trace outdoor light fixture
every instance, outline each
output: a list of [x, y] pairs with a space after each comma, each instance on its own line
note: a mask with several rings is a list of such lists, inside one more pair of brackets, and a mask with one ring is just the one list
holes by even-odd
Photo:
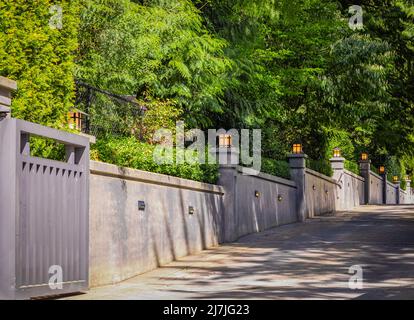
[[301, 154], [302, 152], [302, 144], [300, 143], [294, 143], [293, 146], [292, 150], [293, 154]]
[[83, 123], [87, 115], [87, 114], [79, 110], [75, 109], [68, 113], [68, 120], [69, 128], [72, 129], [79, 131], [82, 131]]
[[341, 157], [341, 149], [339, 147], [335, 147], [333, 150], [333, 157], [338, 158], [336, 157]]
[[229, 134], [220, 134], [219, 137], [219, 147], [222, 148], [230, 148], [232, 145], [232, 136]]
[[189, 206], [188, 209], [188, 213], [191, 215], [193, 215], [195, 210], [194, 211], [194, 207], [193, 206]]
[[362, 152], [361, 155], [361, 160], [365, 161], [368, 160], [368, 153], [364, 152]]
[[316, 186], [314, 184], [312, 187], [313, 190], [316, 190]]
[[256, 198], [260, 197], [260, 192], [256, 190], [255, 192], [255, 196]]
[[282, 195], [278, 195], [278, 200], [279, 202], [283, 200], [283, 196]]
[[410, 180], [410, 176], [408, 175], [406, 175], [405, 178], [405, 180]]
[[138, 210], [140, 211], [144, 211], [145, 209], [145, 202], [143, 201], [138, 201]]
[[380, 167], [379, 165], [379, 172], [380, 174], [384, 174], [385, 172], [385, 166], [381, 165]]
[[399, 178], [398, 176], [393, 176], [393, 181], [394, 183], [398, 182]]

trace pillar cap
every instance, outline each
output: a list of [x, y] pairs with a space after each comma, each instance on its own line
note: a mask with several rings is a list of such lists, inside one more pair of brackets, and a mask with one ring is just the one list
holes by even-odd
[[345, 162], [346, 159], [343, 157], [333, 157], [328, 160], [331, 162]]
[[308, 156], [304, 153], [300, 153], [296, 154], [288, 154], [288, 158], [308, 158]]
[[10, 108], [0, 104], [0, 113], [10, 113]]
[[2, 76], [0, 76], [0, 87], [5, 88], [11, 90], [16, 90], [17, 88], [17, 82], [15, 81]]

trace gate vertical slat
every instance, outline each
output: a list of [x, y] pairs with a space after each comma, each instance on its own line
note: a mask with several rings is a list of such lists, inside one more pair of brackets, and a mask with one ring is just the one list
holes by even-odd
[[28, 215], [26, 218], [28, 222], [27, 224], [29, 232], [27, 250], [27, 259], [24, 263], [27, 265], [28, 275], [27, 283], [23, 283], [26, 285], [30, 285], [35, 282], [33, 280], [34, 277], [35, 253], [35, 248], [34, 244], [35, 238], [35, 226], [34, 213], [36, 209], [35, 207], [36, 203], [36, 196], [35, 192], [37, 191], [37, 187], [35, 184], [35, 175], [34, 171], [36, 170], [36, 166], [33, 164], [30, 165], [29, 180], [29, 196]]
[[51, 165], [49, 172], [49, 181], [51, 181], [50, 186], [51, 187], [50, 194], [51, 200], [49, 206], [50, 209], [48, 213], [48, 217], [50, 222], [49, 227], [49, 245], [48, 249], [49, 255], [48, 265], [51, 266], [56, 264], [57, 248], [56, 240], [57, 228], [57, 216], [53, 213], [57, 212], [57, 199], [56, 181], [55, 177], [57, 176], [57, 168]]

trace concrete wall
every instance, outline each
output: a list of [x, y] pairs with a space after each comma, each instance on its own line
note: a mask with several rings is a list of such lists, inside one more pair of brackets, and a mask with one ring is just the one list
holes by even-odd
[[281, 178], [262, 173], [255, 175], [243, 175], [239, 166], [236, 171], [235, 182], [236, 189], [235, 192], [235, 208], [236, 212], [234, 221], [227, 220], [227, 223], [234, 224], [233, 235], [225, 240], [232, 241], [244, 235], [265, 230], [277, 226], [290, 223], [297, 221], [296, 202], [296, 187], [294, 182]]
[[383, 183], [383, 178], [375, 173], [371, 171], [370, 172], [370, 189], [369, 200], [369, 204], [375, 204], [373, 205], [379, 204], [383, 204], [383, 190], [384, 186]]
[[305, 173], [305, 191], [306, 213], [306, 217], [310, 218], [326, 213], [334, 212], [336, 209], [337, 187], [340, 187], [337, 181], [331, 178], [310, 169], [306, 168]]
[[387, 194], [386, 199], [386, 204], [397, 204], [398, 202], [398, 194], [399, 185], [394, 184], [388, 181], [386, 183], [386, 190]]
[[[120, 168], [113, 165], [91, 161], [90, 192], [90, 287], [115, 283], [165, 264], [177, 258], [196, 253], [203, 249], [217, 245], [220, 241], [221, 213], [223, 209], [223, 191], [221, 187], [178, 178], [130, 169]], [[138, 201], [145, 201], [145, 211], [138, 210]], [[189, 214], [189, 206], [194, 206], [194, 214]]]
[[364, 178], [349, 171], [344, 169], [341, 176], [339, 181], [341, 186], [338, 195], [337, 210], [350, 210], [360, 205], [364, 204], [364, 186], [365, 180]]
[[223, 215], [223, 242], [229, 242], [234, 241], [243, 236], [248, 234], [265, 230], [269, 228], [297, 221], [296, 198], [296, 184], [292, 181], [262, 173], [255, 175], [244, 175], [242, 166], [228, 166], [220, 169], [220, 175], [219, 184], [223, 186], [225, 190], [225, 195], [224, 197], [226, 205]]
[[399, 204], [405, 204], [409, 203], [408, 199], [408, 195], [406, 191], [402, 189], [400, 189], [399, 192]]

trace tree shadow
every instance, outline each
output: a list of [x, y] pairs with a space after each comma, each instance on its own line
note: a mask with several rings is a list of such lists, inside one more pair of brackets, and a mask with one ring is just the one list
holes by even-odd
[[[225, 245], [210, 251], [215, 255], [207, 254], [187, 257], [161, 268], [185, 268], [185, 277], [180, 273], [162, 277], [162, 293], [173, 298], [207, 299], [388, 299], [413, 298], [414, 282], [414, 214], [412, 206], [383, 207], [379, 210], [364, 208], [342, 215], [343, 220], [335, 218], [317, 219], [301, 224], [287, 225], [243, 237], [235, 243]], [[350, 278], [349, 267], [357, 264], [363, 268], [363, 289], [352, 290], [347, 286]], [[158, 287], [160, 282], [158, 277], [148, 281], [150, 286]]]

